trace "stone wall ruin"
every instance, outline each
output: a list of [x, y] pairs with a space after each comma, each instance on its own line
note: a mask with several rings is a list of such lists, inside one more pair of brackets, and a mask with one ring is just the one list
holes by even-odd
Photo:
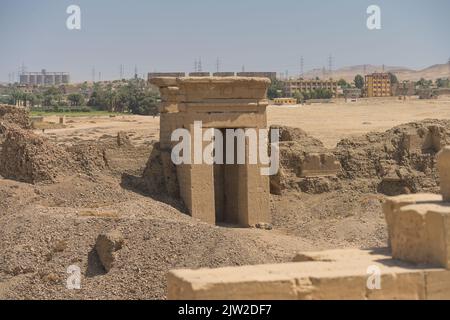
[[[383, 248], [372, 250], [351, 249], [300, 253], [290, 263], [192, 270], [173, 270], [168, 273], [168, 299], [203, 299], [258, 300], [287, 299], [291, 300], [320, 299], [342, 300], [405, 299], [423, 300], [450, 299], [450, 189], [450, 147], [444, 147], [436, 158], [441, 180], [441, 194], [420, 194], [404, 195], [387, 198], [383, 205], [383, 209], [388, 227], [390, 248]], [[418, 146], [423, 147], [422, 141]]]

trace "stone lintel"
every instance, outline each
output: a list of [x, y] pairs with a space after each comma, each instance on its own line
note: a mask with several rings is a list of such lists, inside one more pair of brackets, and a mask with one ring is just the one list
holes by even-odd
[[[174, 78], [163, 77], [150, 79], [150, 83], [159, 87], [160, 89], [163, 101], [173, 101], [174, 99], [179, 102], [191, 102], [202, 101], [206, 99], [251, 99], [258, 100], [265, 99], [270, 80], [266, 78], [236, 77], [192, 77]], [[178, 92], [175, 88], [179, 88]]]

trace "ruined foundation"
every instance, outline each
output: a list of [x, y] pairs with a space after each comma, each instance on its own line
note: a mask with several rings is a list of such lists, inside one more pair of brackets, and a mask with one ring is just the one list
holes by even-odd
[[[194, 122], [201, 121], [203, 133], [211, 127], [223, 131], [227, 129], [267, 129], [266, 109], [268, 102], [266, 98], [267, 89], [270, 83], [269, 79], [259, 78], [219, 77], [187, 77], [185, 78], [151, 78], [151, 83], [159, 87], [162, 97], [160, 125], [160, 154], [166, 186], [173, 184], [176, 176], [178, 188], [171, 188], [172, 192], [178, 191], [191, 216], [212, 224], [223, 222], [243, 226], [252, 226], [256, 224], [269, 222], [269, 177], [260, 175], [260, 164], [248, 164], [248, 139], [245, 140], [246, 155], [245, 164], [183, 164], [176, 166], [171, 162], [171, 150], [178, 142], [171, 142], [171, 135], [175, 129], [182, 128], [189, 130], [192, 138], [191, 146], [194, 146]], [[191, 159], [194, 159], [193, 147]], [[228, 151], [224, 149], [224, 157]]]
[[390, 249], [363, 250], [353, 249], [301, 253], [296, 256], [293, 263], [193, 270], [174, 270], [168, 273], [168, 299], [357, 299], [450, 299], [450, 208], [449, 197], [450, 181], [448, 171], [450, 164], [450, 147], [444, 147], [437, 157], [437, 166], [440, 174], [442, 195], [430, 194], [414, 194], [387, 198], [383, 205], [383, 209], [388, 227]]

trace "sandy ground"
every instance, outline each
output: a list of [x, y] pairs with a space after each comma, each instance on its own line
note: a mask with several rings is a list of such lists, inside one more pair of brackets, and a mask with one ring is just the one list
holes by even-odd
[[380, 132], [387, 130], [397, 125], [409, 122], [431, 118], [436, 119], [450, 119], [450, 97], [442, 98], [438, 100], [419, 100], [414, 98], [404, 101], [399, 101], [393, 98], [385, 98], [365, 100], [363, 99], [355, 103], [346, 103], [342, 101], [335, 103], [289, 107], [283, 106], [273, 106], [268, 109], [268, 123], [273, 124], [280, 124], [301, 128], [311, 135], [319, 139], [328, 147], [334, 147], [338, 141], [343, 138], [363, 134], [371, 131]]
[[[341, 138], [359, 135], [372, 131], [381, 132], [400, 124], [432, 118], [439, 119], [450, 119], [450, 97], [442, 97], [438, 100], [420, 100], [413, 98], [401, 102], [394, 98], [362, 99], [357, 102], [347, 103], [340, 101], [328, 104], [318, 104], [298, 106], [269, 106], [268, 111], [268, 121], [270, 125], [277, 124], [301, 128], [311, 135], [321, 140], [326, 147], [333, 148]], [[87, 140], [97, 138], [103, 135], [113, 135], [122, 130], [135, 134], [137, 142], [158, 139], [159, 133], [159, 117], [131, 116], [118, 116], [116, 117], [77, 117], [67, 118], [66, 128], [46, 130], [46, 133], [58, 137], [63, 140], [67, 137], [76, 137]], [[58, 122], [57, 117], [47, 117], [45, 121]]]
[[[159, 117], [140, 116], [130, 115], [118, 116], [114, 117], [102, 116], [72, 117], [66, 117], [65, 128], [51, 129], [46, 129], [44, 134], [48, 136], [53, 137], [59, 142], [66, 142], [74, 137], [84, 140], [94, 140], [99, 138], [104, 135], [108, 135], [115, 136], [120, 131], [125, 131], [133, 136], [136, 143], [155, 140], [159, 139]], [[56, 116], [44, 117], [44, 122], [58, 123], [59, 117]], [[42, 134], [42, 131], [36, 130], [37, 133]]]
[[[114, 139], [118, 131], [128, 132], [133, 145], [108, 154], [111, 169], [91, 176], [71, 176], [60, 182], [48, 185], [33, 185], [0, 178], [0, 279], [0, 299], [164, 299], [166, 295], [166, 272], [174, 268], [186, 268], [211, 267], [291, 261], [296, 252], [302, 251], [349, 247], [384, 247], [387, 242], [386, 228], [381, 209], [382, 196], [378, 194], [364, 194], [349, 190], [344, 192], [335, 191], [317, 195], [287, 192], [281, 196], [270, 196], [273, 230], [246, 229], [225, 226], [212, 226], [186, 216], [179, 205], [163, 199], [153, 199], [128, 185], [126, 175], [138, 177], [144, 168], [150, 152], [150, 141], [158, 139], [159, 118], [135, 116], [99, 117], [67, 118], [65, 128], [36, 131], [49, 137], [57, 143], [70, 144], [80, 140], [94, 141], [100, 137]], [[450, 119], [450, 100], [423, 101], [415, 100], [405, 102], [392, 100], [365, 101], [349, 104], [339, 103], [293, 107], [269, 107], [268, 118], [270, 123], [299, 127], [325, 142], [326, 146], [333, 147], [341, 138], [371, 131], [383, 131], [402, 123], [430, 118]], [[115, 267], [107, 274], [101, 267], [93, 249], [98, 233], [113, 229], [121, 231], [125, 239], [124, 248], [119, 251]], [[67, 277], [66, 268], [74, 264], [81, 268], [83, 277], [82, 290], [68, 290], [65, 285]], [[55, 117], [46, 121], [58, 121]]]

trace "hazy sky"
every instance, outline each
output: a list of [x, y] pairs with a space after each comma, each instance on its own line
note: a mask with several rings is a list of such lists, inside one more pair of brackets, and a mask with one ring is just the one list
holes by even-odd
[[[335, 58], [335, 68], [359, 64], [382, 64], [415, 68], [422, 68], [433, 64], [446, 62], [450, 56], [450, 0], [320, 0], [118, 0], [0, 0], [0, 81], [7, 81], [9, 73], [16, 72], [23, 62], [29, 71], [38, 71], [44, 68], [50, 71], [69, 71], [73, 81], [90, 80], [93, 66], [102, 73], [102, 79], [119, 78], [120, 63], [124, 65], [126, 74], [131, 75], [136, 64], [140, 73], [151, 71], [193, 71], [195, 59], [201, 58], [204, 71], [215, 71], [217, 56], [221, 62], [220, 71], [240, 71], [244, 64], [247, 72], [260, 70], [283, 72], [288, 69], [290, 74], [299, 74], [300, 56], [304, 56], [304, 70], [326, 66], [330, 52]], [[366, 8], [372, 4], [380, 5], [382, 29], [371, 31], [366, 28]], [[81, 7], [81, 30], [67, 30], [66, 25], [66, 8], [73, 3]]]

